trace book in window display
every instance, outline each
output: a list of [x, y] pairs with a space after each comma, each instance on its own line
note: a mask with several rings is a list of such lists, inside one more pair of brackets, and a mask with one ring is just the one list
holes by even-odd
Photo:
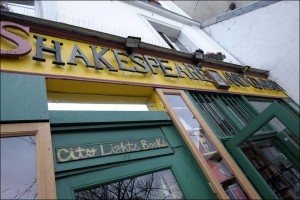
[[228, 179], [233, 177], [233, 176], [229, 169], [226, 165], [225, 161], [224, 160], [220, 161], [214, 160], [207, 160], [207, 162], [210, 168], [214, 175], [218, 180], [219, 182], [223, 182]]
[[210, 142], [203, 134], [204, 133], [200, 133], [199, 138], [199, 149], [202, 154], [203, 154], [215, 151], [215, 149], [211, 143]]
[[300, 175], [298, 171], [293, 167], [289, 169], [291, 170], [290, 171], [299, 179], [300, 179]]
[[230, 199], [248, 199], [248, 198], [245, 194], [240, 186], [236, 183], [231, 185], [230, 185], [226, 191], [226, 192], [228, 195]]
[[297, 195], [292, 191], [294, 190], [288, 189], [283, 193], [284, 194], [280, 196], [283, 196], [283, 199], [296, 199], [294, 200], [299, 199], [299, 194]]

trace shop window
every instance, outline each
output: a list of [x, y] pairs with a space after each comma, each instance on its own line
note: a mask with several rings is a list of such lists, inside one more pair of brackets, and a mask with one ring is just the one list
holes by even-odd
[[[195, 101], [200, 110], [205, 114], [208, 119], [214, 126], [218, 130], [217, 132], [219, 137], [226, 137], [231, 136], [235, 134], [239, 131], [241, 127], [245, 125], [251, 117], [251, 112], [246, 112], [244, 113], [240, 111], [245, 109], [239, 99], [231, 96], [226, 96], [207, 94], [202, 94], [194, 92], [189, 93]], [[224, 112], [225, 109], [228, 112]], [[231, 117], [227, 116], [231, 114]]]
[[6, 199], [37, 199], [37, 185], [36, 162], [36, 145], [35, 136], [18, 136], [16, 137], [11, 137], [1, 138], [1, 198]]
[[[243, 128], [262, 111], [270, 105], [274, 100], [264, 101], [248, 100], [243, 97], [239, 96], [228, 95], [208, 94], [196, 92], [190, 92], [191, 97], [194, 99], [198, 107], [203, 114], [207, 119], [213, 126], [219, 138], [231, 137], [239, 132]], [[262, 128], [257, 134], [263, 134], [267, 133], [274, 132], [275, 129], [269, 124]]]
[[[260, 113], [262, 112], [275, 101], [274, 99], [260, 98], [255, 98], [249, 97], [247, 98], [251, 105]], [[286, 109], [291, 111], [291, 113], [295, 115], [295, 117], [299, 116], [299, 105], [296, 104], [293, 100], [289, 99], [286, 99], [282, 100], [277, 100], [279, 104], [285, 107]], [[268, 125], [270, 127], [274, 130], [278, 132], [286, 132], [286, 134], [289, 134], [291, 138], [294, 142], [299, 144], [299, 140], [296, 139], [293, 134], [291, 134], [285, 130], [285, 129], [281, 122], [276, 118], [275, 118], [271, 120], [270, 121]]]
[[[274, 102], [264, 110], [260, 115], [252, 120], [239, 134], [235, 136], [226, 143], [226, 145], [239, 164], [247, 174], [251, 174], [250, 179], [264, 199], [299, 199], [300, 195], [299, 156], [299, 117], [295, 118], [284, 106], [277, 102]], [[273, 125], [277, 131], [276, 134], [262, 136], [256, 133], [264, 126], [272, 121], [277, 123], [277, 126]]]
[[25, 123], [21, 124], [1, 124], [1, 198], [6, 199], [56, 199], [56, 191], [54, 175], [53, 159], [51, 142], [50, 127], [49, 123]]
[[76, 199], [80, 200], [81, 199], [184, 199], [183, 193], [179, 187], [171, 170], [170, 169], [148, 174], [141, 176], [119, 181], [113, 183], [107, 184], [100, 186], [93, 187], [75, 192], [76, 196]]
[[235, 165], [235, 164], [222, 144], [208, 126], [204, 119], [199, 114], [187, 96], [183, 91], [169, 90], [162, 90], [158, 89], [157, 91], [170, 116], [179, 130], [183, 138], [189, 147], [193, 154], [197, 159], [198, 163], [207, 176], [208, 179], [214, 191], [216, 191], [217, 196], [221, 199], [255, 199], [259, 197], [246, 178]]
[[240, 145], [239, 146], [243, 152], [270, 187], [279, 199], [299, 199], [300, 195], [300, 175], [298, 170], [286, 156], [284, 153], [277, 148], [275, 143], [271, 140], [260, 141], [256, 143], [249, 139]]

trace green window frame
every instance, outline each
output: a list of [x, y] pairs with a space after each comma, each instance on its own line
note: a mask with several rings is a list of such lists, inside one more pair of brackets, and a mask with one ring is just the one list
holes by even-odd
[[[202, 93], [189, 91], [188, 94], [189, 98], [193, 101], [196, 106], [198, 110], [208, 123], [211, 127], [219, 139], [223, 141], [226, 141], [231, 138], [247, 125], [251, 121], [257, 116], [259, 115], [261, 111], [256, 108], [250, 101], [254, 101], [271, 104], [276, 101], [285, 108], [296, 117], [299, 115], [299, 107], [293, 100], [289, 99], [261, 98], [262, 97], [242, 96], [236, 95], [220, 94]], [[271, 134], [275, 134], [275, 128], [270, 124], [266, 124], [260, 131], [258, 134], [266, 135]]]
[[[243, 170], [247, 172], [249, 178], [253, 184], [257, 186], [256, 188], [265, 199], [278, 199], [278, 198], [250, 161], [245, 155], [241, 149], [238, 145], [245, 141], [249, 138], [258, 130], [275, 117], [289, 130], [299, 139], [299, 116], [297, 120], [294, 115], [283, 106], [279, 102], [275, 101], [266, 109], [258, 116], [254, 119], [234, 137], [225, 143], [227, 148], [238, 162], [240, 166]], [[290, 156], [289, 158], [295, 166], [299, 171], [299, 163], [297, 162], [300, 158], [299, 157], [299, 146], [295, 145], [284, 132], [280, 132], [276, 134], [278, 141], [282, 141], [281, 145], [285, 143], [286, 148], [282, 148], [288, 152]]]

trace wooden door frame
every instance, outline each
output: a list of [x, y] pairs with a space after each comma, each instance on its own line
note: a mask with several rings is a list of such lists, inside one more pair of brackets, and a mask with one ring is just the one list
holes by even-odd
[[173, 121], [178, 129], [182, 137], [186, 143], [192, 154], [208, 179], [209, 183], [213, 190], [217, 195], [219, 199], [230, 199], [226, 193], [219, 182], [213, 174], [207, 163], [204, 158], [199, 152], [196, 146], [193, 142], [188, 133], [185, 129], [172, 107], [164, 95], [166, 94], [175, 95], [179, 95], [184, 101], [206, 133], [209, 139], [215, 146], [218, 152], [221, 156], [227, 163], [231, 169], [237, 180], [244, 190], [248, 196], [252, 199], [262, 199], [253, 187], [242, 171], [237, 165], [226, 149], [221, 142], [216, 136], [208, 125], [204, 119], [199, 113], [196, 108], [183, 90], [157, 89], [156, 91], [161, 100], [170, 116]]
[[43, 122], [41, 123], [24, 123], [2, 124], [0, 125], [1, 129], [0, 133], [1, 133], [0, 137], [3, 138], [8, 137], [31, 136], [36, 136], [36, 151], [37, 173], [37, 190], [38, 194], [37, 199], [57, 199], [56, 192], [55, 177], [54, 173], [53, 156], [51, 139], [50, 126], [49, 122]]

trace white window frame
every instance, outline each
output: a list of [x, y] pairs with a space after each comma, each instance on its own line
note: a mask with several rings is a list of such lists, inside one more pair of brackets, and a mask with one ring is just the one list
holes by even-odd
[[[181, 37], [181, 34], [184, 34], [181, 27], [168, 23], [149, 17], [142, 14], [139, 14], [139, 15], [147, 26], [149, 27], [155, 36], [160, 42], [160, 43], [165, 44], [164, 47], [171, 48], [169, 44], [167, 43], [170, 42], [175, 49], [175, 50], [183, 52], [185, 51], [181, 51], [179, 47], [168, 38], [168, 36], [174, 37], [178, 39], [184, 46], [189, 52], [187, 53], [192, 53], [193, 49], [192, 50], [191, 46], [195, 46], [195, 44], [189, 44], [191, 43], [186, 44], [186, 42], [182, 41]], [[163, 34], [168, 41], [168, 42], [159, 34], [159, 32]]]

